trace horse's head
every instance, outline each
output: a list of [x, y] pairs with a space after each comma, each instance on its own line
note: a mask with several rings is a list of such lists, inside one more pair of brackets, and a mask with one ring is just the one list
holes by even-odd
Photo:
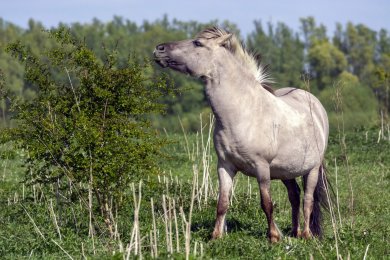
[[195, 77], [209, 77], [215, 67], [214, 62], [215, 56], [222, 51], [226, 51], [226, 48], [232, 36], [232, 34], [220, 31], [220, 35], [217, 35], [209, 33], [208, 36], [205, 32], [212, 31], [209, 29], [200, 34], [194, 39], [165, 43], [157, 45], [154, 51], [154, 57], [156, 62], [163, 67], [168, 67], [183, 73], [186, 73]]

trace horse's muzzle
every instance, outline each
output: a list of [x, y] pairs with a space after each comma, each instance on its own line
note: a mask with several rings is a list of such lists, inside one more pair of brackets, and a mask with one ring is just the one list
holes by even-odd
[[159, 64], [161, 66], [165, 68], [166, 67], [169, 65], [169, 58], [166, 52], [165, 51], [166, 49], [165, 44], [159, 44], [161, 45], [157, 45], [153, 53], [155, 62]]

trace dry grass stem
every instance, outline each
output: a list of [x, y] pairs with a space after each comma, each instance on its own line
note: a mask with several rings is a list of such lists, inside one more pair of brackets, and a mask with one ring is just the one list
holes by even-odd
[[74, 258], [63, 248], [54, 240], [52, 238], [51, 241], [59, 247], [69, 258], [73, 260]]
[[53, 208], [52, 199], [48, 200], [50, 201], [49, 206], [49, 210], [53, 220], [53, 223], [57, 231], [60, 241], [62, 240], [62, 238], [59, 226], [58, 225], [56, 216]]

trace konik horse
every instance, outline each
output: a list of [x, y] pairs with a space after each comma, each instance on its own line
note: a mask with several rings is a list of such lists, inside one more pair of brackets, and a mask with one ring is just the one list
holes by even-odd
[[[206, 29], [198, 34], [196, 38], [157, 45], [154, 52], [155, 61], [160, 65], [199, 78], [204, 82], [206, 95], [216, 119], [214, 134], [214, 144], [218, 159], [217, 167], [219, 182], [219, 194], [215, 227], [211, 238], [217, 238], [223, 235], [225, 217], [229, 203], [229, 199], [234, 177], [238, 171], [256, 178], [260, 189], [261, 205], [268, 222], [268, 237], [271, 242], [280, 241], [281, 235], [273, 219], [273, 205], [271, 200], [270, 187], [270, 179], [280, 179], [287, 188], [289, 200], [292, 207], [292, 236], [308, 238], [321, 235], [321, 203], [327, 200], [325, 192], [327, 185], [323, 162], [327, 145], [329, 128], [327, 114], [319, 100], [307, 91], [294, 88], [282, 88], [274, 91], [269, 88], [269, 78], [262, 65], [244, 48], [235, 35], [216, 27]], [[304, 227], [301, 233], [299, 220], [300, 210], [300, 189], [295, 178], [303, 176], [304, 196], [303, 203]]]

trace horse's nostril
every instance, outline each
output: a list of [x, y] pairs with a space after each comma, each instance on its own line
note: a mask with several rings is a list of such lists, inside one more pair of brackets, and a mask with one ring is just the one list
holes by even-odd
[[155, 48], [159, 51], [164, 51], [165, 50], [165, 46], [162, 44], [159, 45]]

